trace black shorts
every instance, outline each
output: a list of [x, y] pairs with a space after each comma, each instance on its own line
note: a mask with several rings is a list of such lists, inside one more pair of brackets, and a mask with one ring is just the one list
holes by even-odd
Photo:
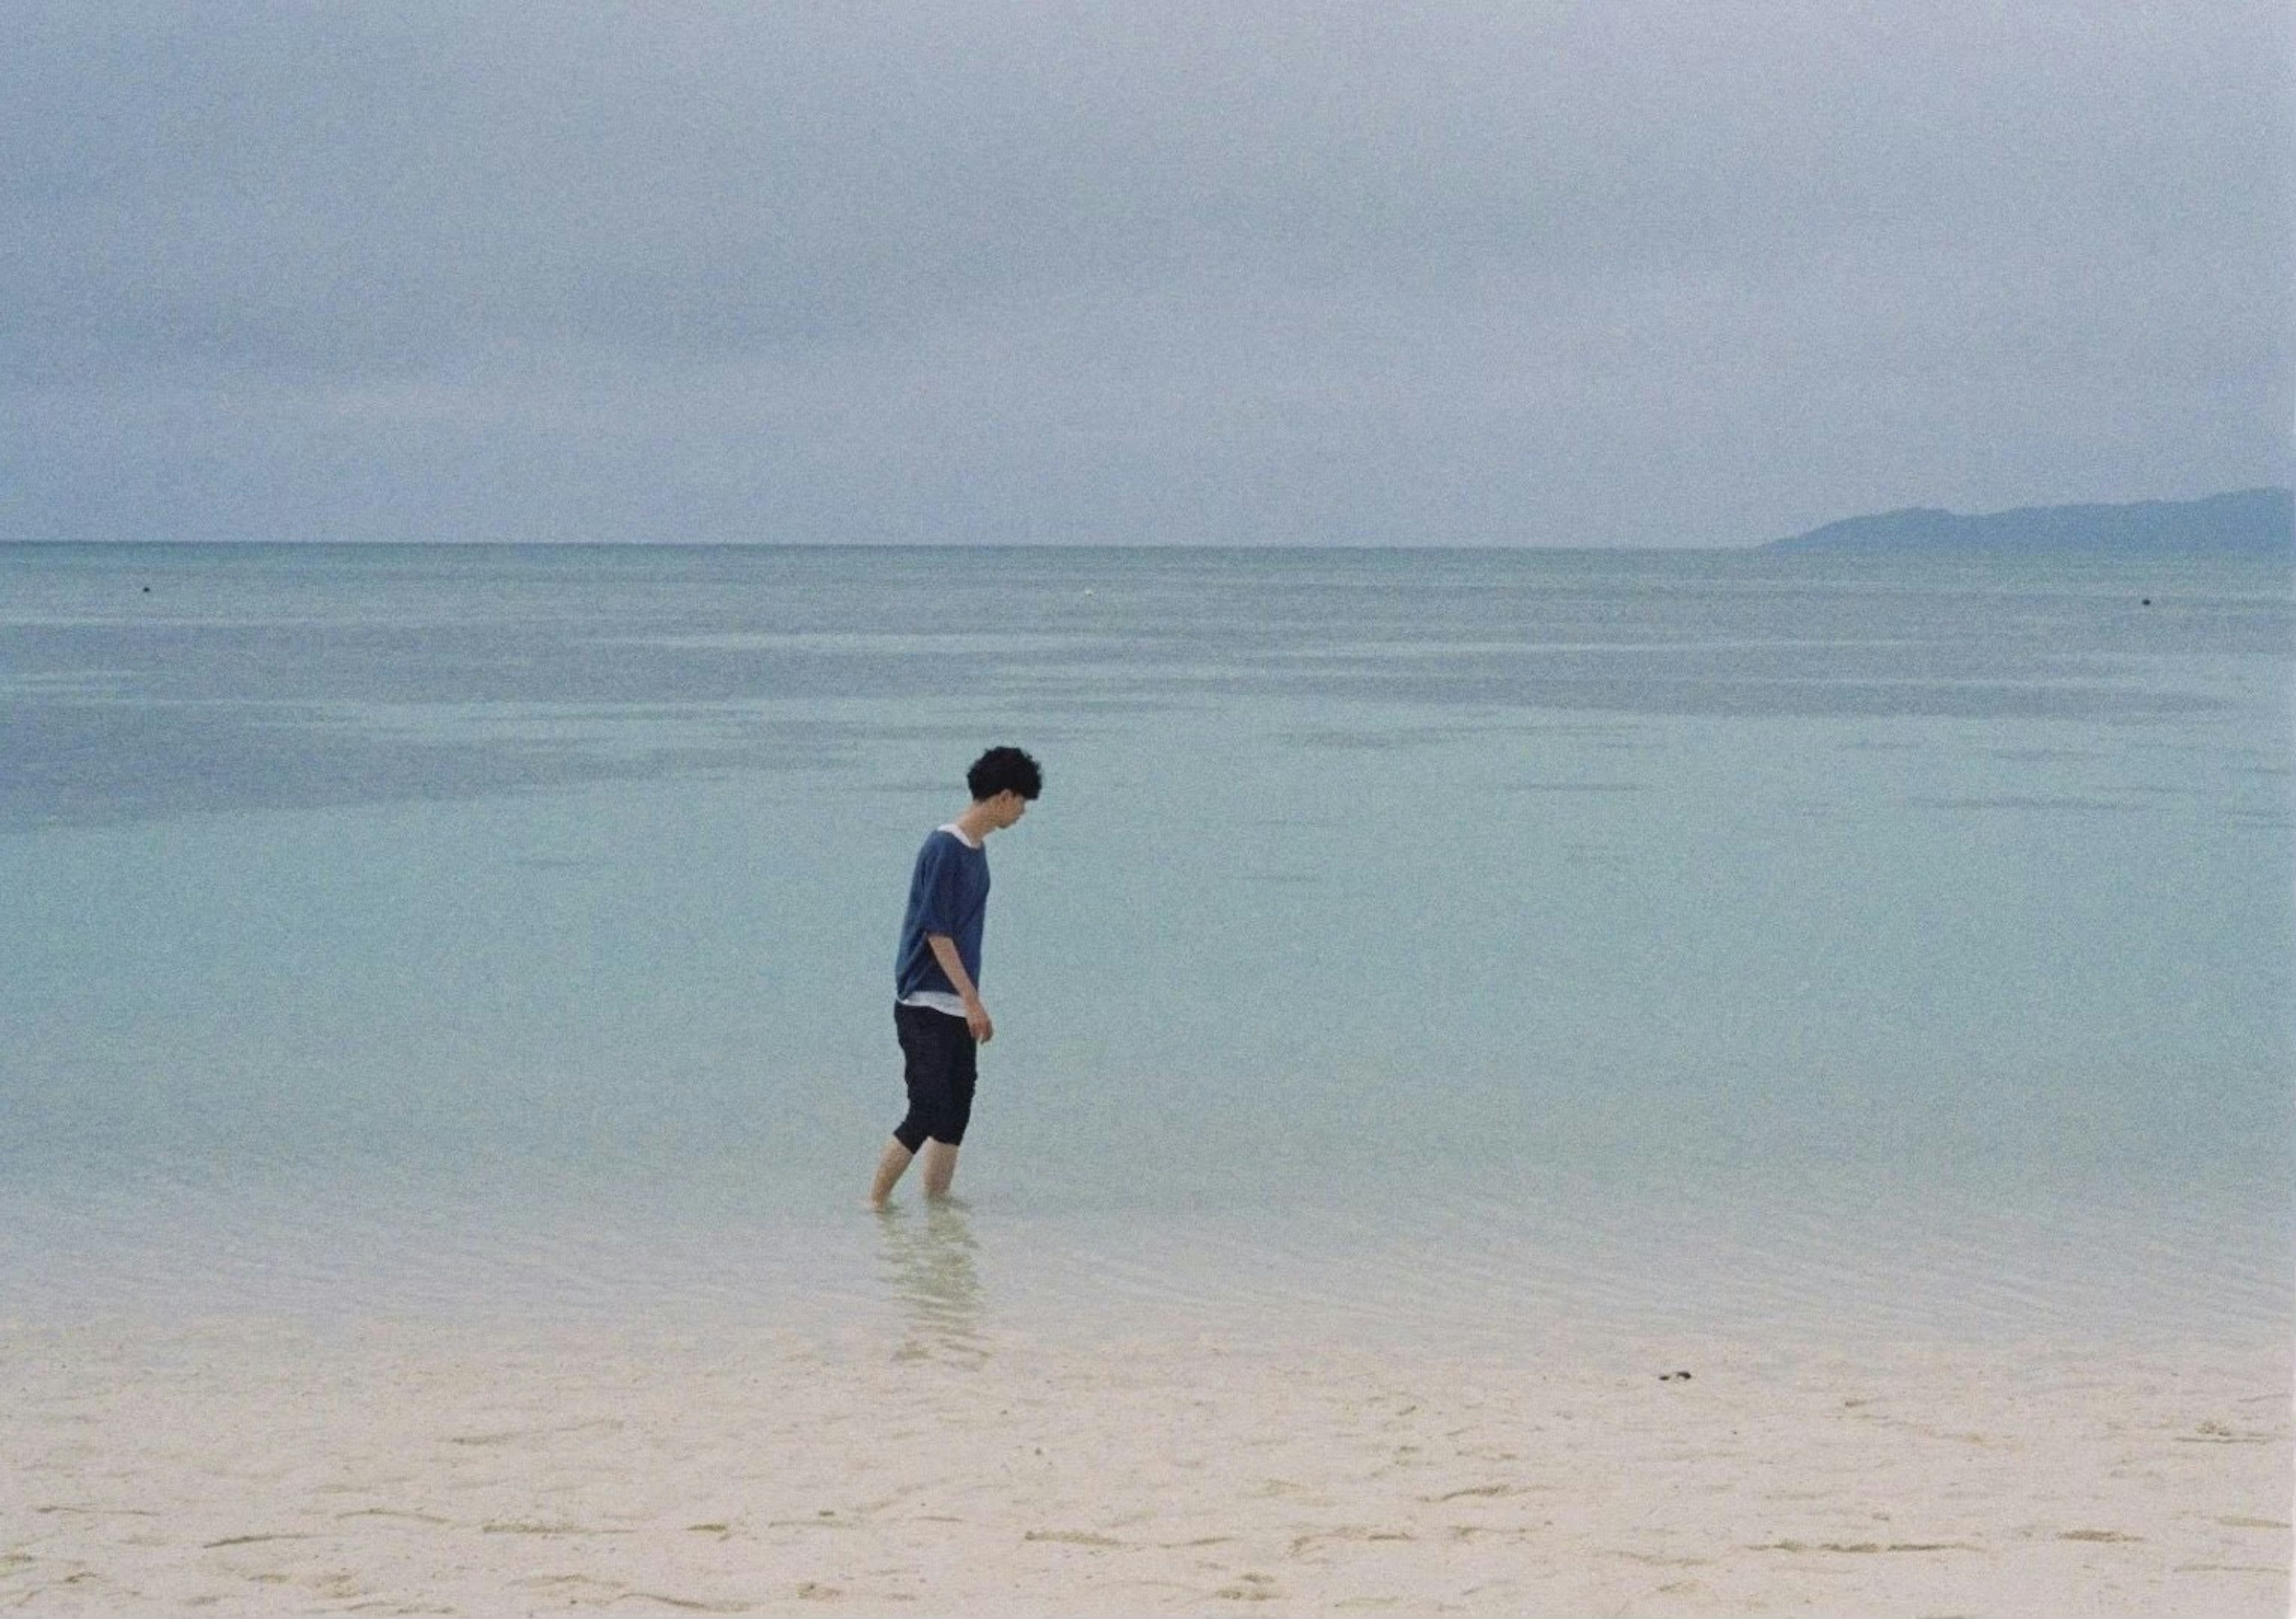
[[905, 1076], [909, 1102], [907, 1113], [893, 1133], [913, 1154], [929, 1139], [954, 1145], [963, 1142], [975, 1092], [977, 1044], [965, 1020], [929, 1008], [896, 1003], [896, 1030], [905, 1059]]

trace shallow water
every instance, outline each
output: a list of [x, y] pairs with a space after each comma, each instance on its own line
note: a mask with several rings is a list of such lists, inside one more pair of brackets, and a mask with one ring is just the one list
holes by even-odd
[[[1139, 1321], [1453, 1337], [1559, 1319], [1814, 1323], [1870, 1331], [2267, 1329], [2287, 1322], [2295, 1232], [2288, 576], [2251, 565], [1855, 560], [1719, 554], [207, 547], [0, 547], [0, 1313], [231, 1309], [554, 1313], [916, 1312], [965, 1332]], [[996, 839], [986, 991], [999, 1022], [953, 1213], [857, 1214], [869, 1165], [900, 1107], [889, 969], [908, 862], [981, 745], [1009, 740], [1039, 755], [1049, 787], [1027, 822]]]

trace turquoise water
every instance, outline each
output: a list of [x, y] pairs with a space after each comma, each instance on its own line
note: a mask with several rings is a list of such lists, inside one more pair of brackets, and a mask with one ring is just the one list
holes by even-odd
[[[2296, 1220], [2288, 576], [2251, 564], [1890, 561], [1715, 553], [124, 547], [0, 547], [0, 1316], [258, 1310], [791, 1316], [898, 1308], [1047, 1330], [1078, 1322], [1472, 1335], [1557, 1319], [1986, 1331], [2272, 1328], [2288, 1321]], [[964, 765], [997, 740], [1037, 753], [1048, 790], [1026, 822], [996, 839], [986, 993], [999, 1025], [951, 1214], [859, 1213], [869, 1166], [900, 1108], [889, 969], [908, 863], [923, 832], [961, 808]]]

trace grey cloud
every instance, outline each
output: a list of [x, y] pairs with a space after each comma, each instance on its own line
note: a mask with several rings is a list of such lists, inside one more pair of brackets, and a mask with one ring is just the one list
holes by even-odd
[[19, 5], [0, 26], [4, 192], [20, 246], [0, 255], [0, 532], [376, 537], [1688, 542], [1759, 539], [1874, 506], [2138, 498], [2280, 480], [2287, 446], [2288, 67], [2276, 7], [2218, 0], [2173, 13], [2123, 4], [1433, 4], [1422, 7], [1019, 4], [132, 6]]

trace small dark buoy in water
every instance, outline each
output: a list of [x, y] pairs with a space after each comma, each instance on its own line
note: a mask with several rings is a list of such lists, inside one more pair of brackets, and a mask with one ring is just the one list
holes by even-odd
[[147, 585], [142, 587], [142, 593], [151, 593], [151, 587]]
[[2152, 604], [2151, 597], [2142, 599], [2142, 605], [2149, 607]]

